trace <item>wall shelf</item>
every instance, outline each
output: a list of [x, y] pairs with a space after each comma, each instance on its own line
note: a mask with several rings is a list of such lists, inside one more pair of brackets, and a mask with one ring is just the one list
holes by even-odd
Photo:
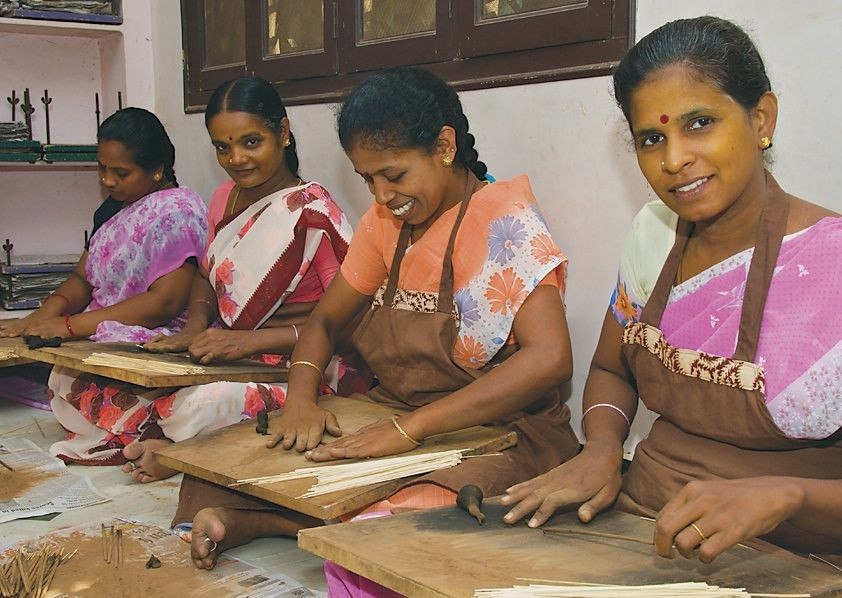
[[67, 21], [55, 21], [0, 17], [0, 33], [12, 33], [36, 35], [62, 36], [98, 39], [121, 34], [121, 26], [113, 24], [91, 23]]

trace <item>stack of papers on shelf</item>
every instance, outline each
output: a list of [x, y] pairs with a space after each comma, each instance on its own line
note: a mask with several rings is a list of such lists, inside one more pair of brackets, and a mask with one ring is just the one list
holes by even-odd
[[114, 7], [111, 1], [93, 0], [0, 0], [0, 15], [18, 9], [28, 10], [51, 11], [68, 12], [84, 14], [114, 14]]
[[0, 302], [4, 308], [9, 310], [20, 309], [34, 309], [40, 306], [43, 299], [58, 287], [74, 269], [79, 257], [78, 255], [61, 255], [57, 256], [13, 256], [11, 264], [0, 263]]

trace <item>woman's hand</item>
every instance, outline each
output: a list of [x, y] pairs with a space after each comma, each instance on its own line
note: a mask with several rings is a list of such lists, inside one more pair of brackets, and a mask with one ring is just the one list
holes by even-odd
[[8, 320], [0, 320], [0, 337], [17, 337], [22, 336], [26, 328], [39, 319], [32, 317], [38, 312], [34, 312], [22, 319]]
[[621, 469], [622, 457], [621, 448], [612, 448], [588, 442], [580, 454], [550, 471], [531, 480], [516, 485], [508, 489], [501, 500], [501, 504], [514, 507], [503, 517], [506, 523], [513, 524], [530, 513], [529, 527], [538, 527], [547, 521], [557, 509], [574, 504], [581, 504], [578, 509], [579, 520], [586, 523], [599, 513], [612, 505], [619, 494], [622, 484]]
[[294, 446], [298, 452], [314, 449], [322, 440], [325, 431], [335, 437], [339, 437], [342, 433], [337, 420], [334, 414], [319, 407], [315, 402], [306, 400], [295, 402], [288, 395], [286, 403], [279, 416], [271, 420], [270, 425], [276, 432], [273, 437], [267, 443], [267, 447], [274, 448], [279, 442], [285, 450], [289, 450]]
[[187, 351], [194, 339], [206, 330], [200, 330], [192, 329], [187, 327], [177, 333], [169, 336], [164, 334], [159, 334], [144, 345], [145, 350], [154, 353], [177, 353]]
[[395, 455], [409, 451], [417, 447], [400, 433], [391, 419], [384, 419], [368, 425], [348, 436], [330, 444], [318, 446], [312, 450], [308, 450], [305, 454], [306, 459], [319, 462], [341, 459], [355, 459]]
[[31, 323], [23, 330], [23, 334], [31, 336], [36, 336], [45, 339], [59, 337], [63, 340], [72, 340], [72, 338], [81, 338], [80, 336], [72, 337], [65, 323], [65, 317], [59, 316], [53, 316]]
[[655, 549], [660, 556], [671, 558], [673, 544], [684, 558], [691, 558], [698, 547], [699, 560], [708, 564], [727, 549], [739, 543], [768, 533], [795, 513], [804, 504], [804, 491], [796, 484], [783, 478], [769, 477], [759, 477], [731, 480], [691, 481], [658, 513], [654, 537]]
[[252, 342], [255, 332], [248, 330], [231, 330], [211, 328], [197, 335], [190, 344], [188, 349], [192, 358], [202, 364], [208, 364], [215, 361], [232, 361], [249, 357], [257, 352], [256, 348]]

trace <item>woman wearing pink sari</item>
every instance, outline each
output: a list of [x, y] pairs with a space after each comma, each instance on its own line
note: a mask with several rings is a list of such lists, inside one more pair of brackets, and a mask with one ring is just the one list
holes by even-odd
[[[350, 224], [324, 187], [315, 182], [304, 182], [298, 173], [298, 156], [284, 105], [274, 88], [261, 78], [246, 77], [226, 82], [213, 93], [205, 113], [205, 122], [219, 162], [232, 179], [219, 186], [211, 198], [207, 249], [191, 292], [185, 329], [172, 336], [159, 336], [146, 346], [152, 351], [189, 351], [201, 364], [253, 357], [273, 365], [286, 366], [302, 326], [338, 270], [352, 235]], [[159, 393], [147, 407], [143, 433], [123, 450], [124, 470], [142, 483], [160, 479], [174, 473], [155, 464], [151, 450], [174, 441], [180, 441], [284, 406], [286, 383], [267, 384], [220, 382]], [[333, 357], [320, 392], [367, 390], [370, 380], [343, 357]]]
[[[156, 115], [140, 108], [126, 108], [105, 119], [98, 132], [98, 158], [101, 181], [109, 195], [94, 215], [94, 230], [75, 272], [44, 303], [42, 307], [20, 323], [0, 330], [0, 334], [21, 334], [60, 338], [67, 340], [84, 338], [104, 342], [145, 342], [162, 333], [176, 333], [184, 324], [191, 283], [204, 247], [208, 211], [200, 196], [191, 190], [177, 186], [174, 170], [174, 147]], [[51, 407], [56, 418], [69, 433], [66, 440], [53, 444], [50, 451], [66, 460], [98, 465], [111, 463], [109, 457], [118, 452], [142, 420], [136, 415], [143, 402], [138, 396], [140, 389], [60, 366], [53, 368], [49, 381]]]
[[[615, 95], [630, 125], [641, 170], [661, 201], [645, 205], [634, 221], [585, 389], [583, 419], [588, 440], [579, 456], [534, 480], [509, 488], [503, 502], [513, 507], [504, 519], [511, 524], [532, 512], [529, 526], [541, 526], [556, 509], [577, 503], [579, 518], [585, 523], [610, 506], [658, 518], [654, 533], [655, 551], [668, 558], [675, 547], [686, 559], [696, 556], [706, 564], [737, 543], [771, 544], [824, 561], [842, 563], [842, 313], [838, 308], [842, 221], [839, 215], [783, 192], [766, 169], [764, 153], [772, 144], [778, 108], [758, 52], [746, 34], [735, 25], [712, 16], [672, 22], [646, 36], [623, 60], [614, 75]], [[639, 399], [658, 415], [648, 437], [639, 444], [628, 472], [621, 476], [622, 446]]]

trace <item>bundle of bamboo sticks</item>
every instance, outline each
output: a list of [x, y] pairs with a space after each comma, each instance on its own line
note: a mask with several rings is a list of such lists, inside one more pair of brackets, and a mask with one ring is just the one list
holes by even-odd
[[112, 564], [116, 567], [122, 566], [123, 560], [123, 532], [122, 528], [111, 525], [107, 529], [104, 524], [101, 524], [101, 533], [103, 553], [103, 559], [106, 564]]
[[65, 555], [64, 550], [45, 545], [33, 552], [26, 552], [23, 548], [11, 550], [7, 553], [7, 560], [0, 568], [0, 595], [4, 598], [40, 598], [45, 595], [49, 588], [58, 567], [72, 557], [77, 551]]
[[633, 586], [619, 585], [605, 585], [592, 583], [561, 581], [554, 585], [540, 584], [518, 585], [511, 588], [485, 589], [476, 589], [473, 598], [564, 598], [568, 597], [585, 598], [653, 598], [661, 597], [692, 598], [810, 598], [810, 594], [765, 594], [749, 593], [743, 588], [723, 588], [702, 582], [688, 582]]
[[158, 360], [153, 357], [147, 358], [137, 358], [104, 353], [93, 353], [88, 357], [82, 360], [84, 364], [132, 370], [150, 374], [171, 375], [195, 375], [207, 373], [204, 367], [187, 364], [170, 363]]
[[247, 484], [262, 485], [316, 476], [317, 482], [298, 498], [306, 498], [368, 485], [427, 473], [459, 464], [466, 449], [451, 450], [424, 454], [413, 454], [380, 459], [373, 459], [350, 463], [342, 463], [297, 469], [291, 472], [277, 475], [243, 479], [228, 485], [232, 487]]

